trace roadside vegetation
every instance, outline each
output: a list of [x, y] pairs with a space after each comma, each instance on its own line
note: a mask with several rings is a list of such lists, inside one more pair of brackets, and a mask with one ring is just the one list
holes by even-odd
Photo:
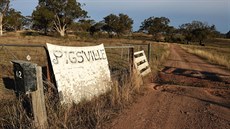
[[[138, 98], [145, 94], [146, 87], [145, 84], [153, 79], [157, 76], [157, 72], [160, 68], [162, 63], [166, 58], [169, 53], [168, 47], [169, 48], [168, 44], [152, 42], [140, 40], [136, 40], [117, 38], [100, 38], [96, 39], [92, 38], [85, 38], [67, 37], [63, 38], [46, 36], [24, 36], [22, 31], [22, 33], [9, 33], [2, 37], [0, 43], [19, 44], [44, 44], [47, 42], [55, 44], [64, 45], [78, 46], [93, 45], [102, 43], [106, 46], [114, 46], [136, 44], [146, 44], [151, 43], [151, 57], [150, 64], [152, 72], [147, 79], [143, 81], [135, 72], [131, 77], [125, 72], [120, 74], [119, 78], [113, 78], [113, 82], [112, 89], [105, 94], [93, 99], [90, 101], [84, 101], [79, 104], [74, 104], [71, 106], [61, 106], [56, 99], [59, 97], [54, 94], [46, 92], [46, 106], [48, 117], [48, 123], [50, 128], [102, 128], [120, 113], [124, 109], [131, 105], [132, 103], [136, 102]], [[10, 96], [4, 96], [0, 101], [1, 102], [0, 106], [1, 110], [0, 115], [0, 126], [3, 128], [34, 128], [34, 124], [31, 124], [33, 120], [26, 112], [23, 108], [20, 101], [16, 100], [13, 94]], [[125, 63], [121, 62], [125, 60], [127, 64], [127, 59], [119, 60], [121, 55], [118, 55], [116, 58], [113, 54], [110, 58], [110, 54], [116, 51], [108, 49], [108, 57], [111, 64], [115, 65], [121, 70], [127, 69], [127, 65], [122, 65]], [[135, 47], [136, 50], [141, 49], [147, 50], [147, 47], [140, 46], [139, 48]], [[124, 49], [124, 58], [125, 58], [127, 50]], [[20, 48], [11, 48], [16, 51]], [[121, 50], [117, 50], [118, 54], [121, 53]], [[118, 61], [123, 64], [116, 64]]]
[[163, 66], [162, 64], [166, 61], [168, 56], [169, 56], [170, 52], [169, 48], [169, 44], [165, 43], [166, 44], [161, 43], [163, 44], [154, 44], [152, 48], [152, 52], [153, 54], [150, 61], [150, 64], [153, 75], [154, 76], [153, 79], [156, 79], [157, 75], [158, 77], [157, 73], [161, 70]]
[[0, 2], [0, 36], [2, 36], [8, 32], [25, 31], [24, 36], [37, 36], [41, 35], [61, 37], [75, 36], [79, 38], [83, 37], [96, 38], [120, 38], [124, 37], [129, 38], [136, 38], [134, 35], [138, 34], [143, 35], [147, 34], [149, 35], [147, 39], [152, 41], [167, 42], [177, 42], [179, 43], [184, 42], [188, 43], [193, 42], [199, 42], [200, 45], [205, 45], [205, 41], [211, 38], [229, 38], [229, 33], [223, 34], [217, 31], [215, 25], [210, 25], [206, 22], [193, 20], [189, 23], [185, 23], [181, 25], [177, 28], [173, 26], [170, 26], [170, 19], [163, 16], [159, 17], [151, 16], [148, 18], [143, 20], [138, 31], [133, 33], [133, 25], [135, 21], [129, 16], [123, 13], [115, 14], [110, 14], [102, 18], [102, 20], [97, 22], [88, 15], [87, 11], [82, 8], [84, 5], [74, 0], [54, 1], [49, 1], [39, 0], [38, 4], [31, 15], [32, 16], [23, 16], [20, 11], [21, 10], [16, 10], [10, 6], [11, 0], [4, 0]]
[[[82, 5], [74, 0], [50, 1], [39, 0], [37, 6], [34, 10], [31, 16], [24, 16], [18, 11], [10, 7], [10, 0], [4, 0], [0, 2], [0, 44], [42, 44], [49, 43], [68, 46], [86, 46], [100, 44], [102, 43], [106, 46], [114, 46], [136, 44], [146, 44], [151, 43], [151, 57], [149, 62], [151, 67], [152, 72], [147, 79], [143, 81], [135, 72], [131, 77], [128, 72], [120, 73], [118, 78], [113, 78], [113, 84], [111, 90], [105, 94], [93, 99], [90, 101], [84, 101], [79, 104], [65, 107], [60, 105], [55, 99], [58, 98], [55, 94], [46, 93], [46, 105], [48, 116], [48, 123], [50, 128], [101, 128], [112, 119], [118, 115], [122, 110], [137, 100], [140, 96], [144, 94], [146, 81], [153, 81], [157, 76], [158, 71], [161, 69], [163, 63], [167, 58], [169, 54], [169, 45], [162, 42], [185, 43], [190, 45], [182, 45], [183, 48], [190, 52], [203, 57], [214, 63], [228, 67], [230, 70], [230, 53], [229, 37], [229, 33], [222, 34], [216, 30], [215, 25], [211, 25], [200, 21], [195, 21], [183, 24], [178, 28], [169, 25], [171, 19], [164, 17], [156, 17], [152, 16], [143, 20], [139, 30], [135, 32], [132, 31], [134, 21], [126, 14], [121, 13], [117, 14], [110, 14], [106, 16], [99, 22], [89, 18], [87, 11], [82, 9]], [[0, 99], [0, 127], [5, 128], [35, 128], [32, 124], [32, 119], [21, 106], [20, 101], [16, 100], [15, 97], [4, 96], [4, 94], [0, 94], [0, 97], [5, 99]], [[116, 60], [128, 55], [127, 53], [123, 55], [123, 50], [111, 50], [108, 50], [108, 56], [111, 66], [119, 69], [126, 70], [129, 65], [126, 60]], [[209, 43], [208, 39], [214, 39], [216, 38], [226, 38], [225, 40]], [[3, 59], [10, 55], [5, 56], [2, 52], [1, 60], [7, 61]], [[0, 84], [0, 93], [5, 91], [1, 91], [4, 87]], [[192, 45], [193, 42], [198, 42], [198, 46]], [[11, 49], [16, 51], [20, 48], [15, 47]], [[122, 61], [126, 61], [126, 64], [121, 64]], [[115, 51], [117, 56], [112, 55]], [[25, 52], [30, 50], [21, 50]], [[225, 44], [221, 45], [222, 41]], [[121, 62], [116, 64], [117, 61]], [[28, 55], [22, 55], [26, 57]], [[34, 51], [39, 53], [37, 50]], [[2, 65], [3, 61], [0, 64]]]
[[190, 53], [197, 55], [203, 58], [204, 58], [211, 63], [220, 65], [225, 67], [229, 69], [230, 69], [230, 40], [224, 39], [218, 39], [211, 41], [208, 44], [207, 42], [205, 47], [194, 45], [181, 45], [183, 49], [184, 49]]

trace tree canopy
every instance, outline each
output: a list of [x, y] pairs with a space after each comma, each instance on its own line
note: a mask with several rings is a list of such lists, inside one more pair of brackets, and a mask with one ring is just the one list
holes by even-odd
[[90, 27], [94, 25], [92, 24], [95, 24], [95, 21], [90, 19], [81, 19], [83, 20], [79, 20], [78, 25], [79, 23], [79, 29], [80, 27], [81, 31], [86, 31], [84, 32], [89, 31]]
[[187, 43], [191, 41], [198, 41], [200, 45], [203, 45], [203, 41], [207, 39], [208, 37], [209, 36], [210, 36], [216, 31], [215, 26], [215, 25], [210, 26], [206, 23], [199, 21], [192, 21], [191, 23], [187, 23], [183, 24], [179, 27], [187, 42]]
[[102, 22], [98, 22], [96, 23], [90, 27], [89, 31], [91, 36], [92, 36], [97, 32], [101, 31], [103, 27], [103, 26], [106, 24]]
[[[126, 14], [121, 13], [117, 15], [113, 14], [104, 17], [103, 21], [97, 22], [91, 19], [88, 19], [87, 12], [83, 10], [81, 4], [75, 0], [38, 0], [38, 4], [35, 10], [33, 11], [32, 16], [25, 17], [21, 15], [21, 12], [9, 7], [10, 3], [10, 0], [0, 0], [0, 34], [1, 36], [4, 30], [9, 31], [21, 29], [26, 26], [35, 30], [44, 31], [45, 35], [49, 31], [56, 31], [61, 36], [65, 36], [66, 32], [89, 32], [93, 36], [97, 32], [101, 31], [102, 35], [106, 30], [110, 37], [114, 35], [118, 35], [129, 34], [132, 30], [132, 26], [134, 21]], [[224, 35], [217, 31], [216, 30], [215, 25], [211, 25], [211, 26], [204, 22], [198, 21], [192, 21], [191, 23], [187, 23], [183, 24], [177, 29], [172, 26], [169, 26], [170, 20], [166, 17], [156, 17], [152, 16], [144, 20], [141, 24], [139, 31], [146, 33], [151, 34], [153, 38], [158, 41], [167, 41], [169, 42], [182, 41], [186, 40], [187, 42], [194, 41], [199, 42], [201, 46], [205, 40], [211, 37], [221, 37], [225, 36], [229, 38], [230, 32]]]
[[133, 23], [133, 21], [128, 15], [124, 14], [119, 14], [118, 16], [114, 14], [111, 14], [109, 15], [105, 17], [104, 16], [104, 21], [103, 21], [105, 24], [102, 29], [107, 32], [111, 37], [113, 33], [116, 33], [119, 37], [119, 35], [131, 32]]
[[48, 28], [53, 27], [61, 36], [65, 36], [65, 31], [66, 33], [67, 28], [74, 20], [85, 17], [87, 16], [87, 12], [81, 8], [81, 4], [77, 2], [75, 1], [77, 0], [39, 0], [38, 6], [37, 6], [35, 11], [33, 13], [33, 19], [36, 27], [42, 27], [46, 32]]
[[230, 38], [230, 32], [229, 30], [226, 34], [226, 38]]
[[171, 22], [170, 21], [168, 18], [164, 17], [157, 17], [151, 16], [153, 17], [149, 17], [149, 18], [144, 20], [141, 24], [143, 24], [140, 27], [139, 31], [146, 32], [149, 34], [153, 35], [153, 37], [156, 41], [157, 39], [160, 33], [161, 34], [165, 34], [169, 29], [169, 25], [167, 25]]
[[19, 30], [23, 27], [25, 18], [24, 17], [21, 13], [20, 11], [16, 11], [16, 10], [12, 8], [8, 10], [4, 19], [4, 22], [3, 20], [5, 30], [9, 30], [10, 31], [15, 30], [13, 31]]
[[48, 9], [45, 5], [45, 3], [40, 3], [36, 8], [36, 9], [37, 10], [33, 11], [32, 16], [33, 23], [32, 28], [36, 30], [44, 30], [44, 32], [46, 35], [48, 30], [51, 26], [52, 28], [53, 17], [54, 19], [54, 13]]

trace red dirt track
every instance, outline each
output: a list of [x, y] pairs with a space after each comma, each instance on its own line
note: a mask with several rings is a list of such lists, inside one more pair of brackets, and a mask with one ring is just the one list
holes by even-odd
[[151, 84], [150, 83], [148, 92], [137, 100], [130, 108], [125, 110], [115, 119], [108, 125], [104, 128], [117, 129], [230, 129], [230, 72], [218, 66], [210, 64], [198, 57], [184, 51], [179, 45], [171, 44], [170, 49], [171, 52], [168, 61], [163, 65], [165, 66], [159, 74], [159, 78], [157, 83]]

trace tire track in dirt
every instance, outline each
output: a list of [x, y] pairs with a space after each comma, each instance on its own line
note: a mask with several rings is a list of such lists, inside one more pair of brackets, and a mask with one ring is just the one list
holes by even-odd
[[120, 116], [111, 122], [111, 124], [105, 126], [105, 128], [118, 129], [203, 129], [226, 129], [230, 128], [230, 72], [225, 70], [218, 66], [212, 65], [193, 55], [187, 53], [176, 44], [171, 44], [169, 60], [164, 65], [165, 67], [159, 75], [160, 78], [158, 84], [150, 84], [148, 92], [144, 96], [139, 98], [135, 104], [131, 107], [122, 112]]

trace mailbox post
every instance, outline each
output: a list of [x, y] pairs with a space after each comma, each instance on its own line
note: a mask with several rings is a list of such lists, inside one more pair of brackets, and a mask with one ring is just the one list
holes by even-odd
[[15, 80], [16, 89], [15, 89], [18, 95], [23, 95], [27, 94], [27, 95], [31, 96], [32, 106], [26, 107], [27, 108], [32, 108], [34, 120], [34, 124], [36, 128], [46, 129], [47, 127], [47, 117], [45, 105], [44, 93], [43, 88], [42, 71], [41, 67], [36, 64], [30, 62], [18, 60], [14, 61], [12, 61]]
[[20, 93], [25, 93], [32, 92], [37, 90], [37, 83], [36, 70], [37, 64], [32, 63], [30, 62], [18, 60], [14, 61], [12, 61], [13, 65], [14, 76], [15, 78], [16, 92]]

